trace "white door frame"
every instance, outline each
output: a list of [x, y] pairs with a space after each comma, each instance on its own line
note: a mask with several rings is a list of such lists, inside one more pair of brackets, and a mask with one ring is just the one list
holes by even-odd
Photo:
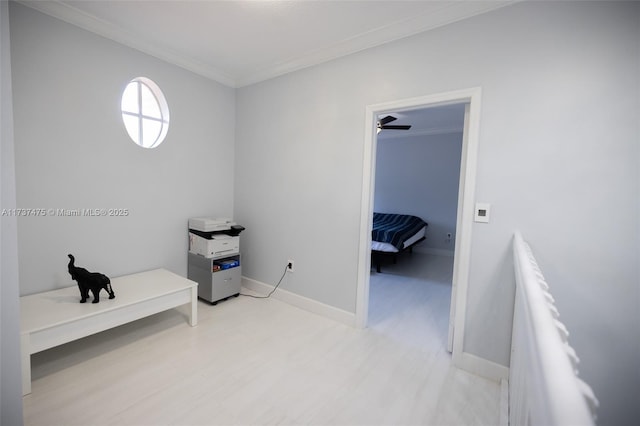
[[377, 115], [451, 104], [468, 103], [465, 113], [465, 123], [461, 159], [459, 191], [451, 306], [451, 318], [454, 326], [449, 328], [448, 348], [452, 353], [454, 363], [460, 366], [463, 350], [464, 332], [471, 243], [471, 235], [474, 213], [475, 185], [480, 115], [481, 87], [467, 89], [371, 105], [366, 106], [365, 133], [363, 163], [363, 180], [361, 206], [361, 217], [356, 304], [356, 327], [366, 328], [368, 317], [369, 291], [371, 260], [370, 252], [375, 178], [377, 140], [376, 125]]

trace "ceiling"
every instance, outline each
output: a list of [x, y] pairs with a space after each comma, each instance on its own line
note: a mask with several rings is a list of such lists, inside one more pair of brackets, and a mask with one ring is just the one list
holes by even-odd
[[415, 136], [425, 136], [438, 134], [457, 133], [462, 133], [464, 126], [465, 103], [444, 105], [417, 109], [399, 112], [392, 112], [388, 114], [382, 114], [378, 119], [390, 115], [398, 119], [388, 124], [397, 125], [411, 125], [410, 130], [383, 130], [377, 134], [378, 140], [401, 138]]
[[435, 1], [431, 0], [414, 1], [388, 0], [335, 1], [327, 0], [270, 1], [266, 0], [240, 1], [187, 0], [123, 1], [94, 0], [72, 1], [52, 0], [46, 1], [16, 0], [22, 4], [177, 65], [232, 87], [241, 87], [457, 21], [511, 4], [513, 0], [484, 1], [480, 0]]

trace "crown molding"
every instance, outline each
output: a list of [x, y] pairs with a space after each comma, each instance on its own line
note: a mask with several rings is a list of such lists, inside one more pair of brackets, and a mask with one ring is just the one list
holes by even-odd
[[319, 49], [302, 56], [278, 63], [265, 68], [237, 78], [237, 87], [243, 87], [326, 62], [371, 48], [408, 37], [437, 28], [500, 8], [523, 0], [509, 0], [505, 1], [454, 1], [445, 5], [440, 9], [420, 14], [370, 30], [344, 40], [331, 46]]
[[212, 67], [165, 48], [161, 48], [145, 40], [121, 27], [96, 17], [58, 0], [38, 1], [13, 0], [20, 4], [48, 15], [121, 44], [180, 67], [230, 87], [236, 87], [236, 82], [234, 78]]
[[331, 46], [321, 48], [314, 51], [238, 75], [230, 75], [212, 66], [172, 50], [158, 46], [123, 28], [92, 15], [59, 0], [38, 1], [14, 0], [18, 3], [119, 43], [178, 66], [233, 88], [243, 87], [345, 56], [354, 53], [440, 27], [506, 6], [523, 0], [455, 1], [443, 3], [441, 8], [390, 23], [343, 40]]

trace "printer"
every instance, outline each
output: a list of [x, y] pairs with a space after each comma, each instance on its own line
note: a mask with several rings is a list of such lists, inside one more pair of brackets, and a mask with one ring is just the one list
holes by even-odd
[[190, 218], [188, 224], [189, 230], [196, 230], [202, 232], [210, 232], [223, 231], [230, 230], [232, 226], [237, 224], [228, 218]]
[[189, 252], [201, 255], [208, 258], [217, 258], [233, 254], [239, 253], [239, 233], [246, 228], [238, 225], [229, 218], [189, 218]]

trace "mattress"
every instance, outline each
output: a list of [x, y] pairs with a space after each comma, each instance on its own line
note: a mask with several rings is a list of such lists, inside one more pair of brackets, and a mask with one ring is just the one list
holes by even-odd
[[[390, 243], [376, 241], [372, 241], [371, 248], [373, 251], [377, 251], [395, 253], [399, 252], [400, 250]], [[403, 248], [405, 248], [409, 246], [425, 236], [426, 230], [426, 225], [420, 229], [413, 235], [404, 241]]]

